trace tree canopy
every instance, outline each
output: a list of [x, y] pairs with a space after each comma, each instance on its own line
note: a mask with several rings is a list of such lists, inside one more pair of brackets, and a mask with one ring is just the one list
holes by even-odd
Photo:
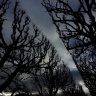
[[[69, 69], [61, 59], [53, 45], [50, 42], [43, 34], [38, 28], [35, 24], [33, 24], [31, 20], [27, 14], [26, 11], [21, 8], [19, 4], [20, 4], [18, 0], [17, 0], [14, 2], [13, 2], [10, 0], [1, 0], [0, 3], [0, 92], [6, 91], [10, 91], [12, 92], [11, 96], [12, 96], [17, 92], [18, 94], [16, 95], [32, 95], [34, 91], [32, 90], [33, 88], [34, 89], [33, 85], [34, 85], [36, 90], [39, 94], [39, 95], [44, 96], [46, 91], [46, 95], [51, 96], [56, 96], [59, 89], [62, 89], [63, 93], [65, 88], [68, 90], [65, 92], [70, 92], [69, 93], [74, 96], [74, 94], [73, 90], [78, 93], [77, 90], [73, 89], [75, 82], [73, 79], [73, 78]], [[72, 90], [70, 91], [66, 88], [70, 85]], [[81, 92], [83, 95], [84, 93], [82, 89], [82, 88], [78, 91]], [[28, 88], [28, 83], [30, 83], [30, 86], [32, 86], [32, 88]], [[9, 24], [10, 21], [10, 26], [7, 27], [6, 24]], [[6, 28], [11, 27], [8, 29]], [[11, 14], [8, 13], [11, 12]], [[31, 80], [33, 81], [31, 82], [28, 81], [32, 81]], [[42, 82], [41, 80], [42, 78]]]
[[96, 42], [95, 44], [96, 38], [96, 17], [95, 19], [96, 11], [96, 1], [94, 0], [43, 0], [43, 1], [42, 5], [44, 6], [51, 17], [53, 22], [57, 29], [59, 36], [63, 42], [65, 46], [72, 56], [73, 59], [82, 77], [92, 96], [95, 96], [96, 94], [96, 75], [95, 77], [96, 71]]

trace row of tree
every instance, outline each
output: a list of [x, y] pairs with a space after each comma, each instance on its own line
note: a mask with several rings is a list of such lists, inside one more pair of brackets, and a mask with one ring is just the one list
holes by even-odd
[[96, 41], [95, 43], [96, 39], [96, 0], [53, 0], [43, 0], [43, 1], [42, 5], [44, 6], [51, 17], [53, 22], [57, 29], [57, 31], [61, 40], [62, 40], [65, 46], [72, 56], [73, 59], [86, 85], [86, 86], [89, 90], [92, 96], [96, 96]]
[[[11, 96], [13, 96], [17, 92], [19, 93], [24, 92], [24, 94], [28, 95], [32, 95], [35, 91], [41, 96], [56, 96], [58, 92], [58, 90], [62, 90], [64, 96], [77, 96], [77, 95], [81, 96], [86, 96], [82, 89], [82, 87], [78, 85], [76, 85], [74, 80], [73, 79], [69, 69], [65, 66], [64, 62], [62, 61], [57, 53], [57, 52], [53, 46], [49, 41], [36, 26], [36, 25], [32, 23], [30, 19], [27, 15], [25, 11], [19, 6], [19, 2], [17, 0], [15, 3], [10, 0], [0, 0], [0, 90], [1, 94], [3, 91], [8, 91], [12, 92]], [[7, 16], [9, 15], [14, 18], [11, 18], [10, 27], [9, 29], [7, 28], [9, 27], [5, 26], [10, 20], [10, 18]], [[10, 11], [13, 14], [9, 14]], [[11, 9], [10, 7], [11, 5]], [[30, 84], [30, 88], [29, 86]]]

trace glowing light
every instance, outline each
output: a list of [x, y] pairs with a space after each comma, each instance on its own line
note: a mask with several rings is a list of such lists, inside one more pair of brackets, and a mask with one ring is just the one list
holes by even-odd
[[62, 92], [62, 90], [60, 88], [57, 93], [57, 94], [61, 94]]
[[4, 92], [0, 93], [1, 96], [3, 95], [6, 96], [11, 96], [11, 93], [9, 92]]
[[82, 87], [85, 93], [89, 95], [87, 96], [91, 96], [87, 87], [85, 86], [83, 81], [79, 81], [79, 83]]

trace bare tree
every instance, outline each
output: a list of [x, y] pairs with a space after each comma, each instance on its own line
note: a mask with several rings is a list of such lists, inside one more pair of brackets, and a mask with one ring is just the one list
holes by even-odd
[[75, 85], [69, 86], [65, 88], [62, 87], [62, 89], [64, 96], [87, 96], [84, 92], [81, 86], [79, 85], [73, 84]]
[[65, 65], [64, 62], [62, 62], [58, 54], [57, 55], [57, 51], [53, 48], [55, 47], [51, 47], [49, 51], [48, 51], [49, 53], [47, 59], [47, 61], [45, 61], [45, 68], [41, 69], [41, 73], [40, 71], [38, 75], [38, 73], [34, 76], [35, 82], [36, 83], [34, 83], [38, 93], [39, 93], [39, 96], [56, 96], [58, 91], [59, 90], [60, 90], [62, 86], [68, 86], [72, 84], [73, 82], [72, 76], [69, 70]]
[[96, 12], [96, 0], [61, 0], [43, 0], [43, 1], [42, 5], [44, 6], [51, 17], [53, 22], [57, 29], [59, 36], [63, 42], [65, 46], [72, 56], [73, 59], [80, 73], [84, 80], [86, 85], [89, 89], [90, 92], [92, 96], [95, 96], [96, 94], [96, 42], [95, 44], [96, 36], [96, 20], [95, 16]]
[[[16, 94], [27, 94], [31, 96], [31, 90], [27, 87], [29, 86], [25, 86], [29, 83], [28, 82], [24, 82], [26, 78], [28, 79], [26, 75], [28, 75], [24, 73], [22, 74], [16, 75], [15, 77], [9, 85], [4, 91], [7, 92], [11, 93], [11, 96], [14, 96]], [[24, 74], [25, 74], [25, 75], [24, 76]]]
[[[11, 7], [11, 1], [9, 0], [1, 0], [0, 3], [0, 92], [1, 92], [7, 88], [17, 75], [22, 75], [24, 73], [29, 73], [34, 69], [38, 70], [37, 69], [42, 65], [40, 64], [45, 57], [46, 57], [47, 51], [49, 49], [50, 45], [49, 41], [46, 38], [34, 24], [32, 24], [30, 19], [27, 15], [25, 11], [20, 8], [19, 3], [17, 0], [13, 5], [13, 10], [12, 14], [13, 18], [11, 23], [10, 32], [8, 30], [5, 36], [5, 29], [7, 30], [5, 25], [8, 20], [7, 16], [7, 12], [9, 12], [9, 4]], [[6, 38], [6, 35], [10, 37], [8, 37]], [[7, 39], [7, 38], [9, 38], [9, 42]]]

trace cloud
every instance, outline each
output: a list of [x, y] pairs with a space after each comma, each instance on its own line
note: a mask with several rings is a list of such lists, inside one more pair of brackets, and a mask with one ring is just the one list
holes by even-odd
[[56, 32], [56, 27], [55, 27], [53, 23], [52, 25], [52, 21], [50, 17], [46, 11], [41, 4], [41, 0], [21, 0], [21, 6], [25, 9], [26, 9], [27, 14], [28, 14], [33, 22], [37, 25], [39, 29], [41, 29], [45, 36], [47, 36], [47, 37], [56, 48], [56, 49], [61, 57], [65, 62], [66, 64], [70, 69], [74, 78], [75, 78], [76, 82], [80, 82], [78, 83], [81, 84], [86, 93], [88, 93], [88, 89], [85, 87], [84, 82], [83, 82], [81, 77], [71, 57], [69, 53], [66, 49], [64, 45], [60, 39], [59, 38], [58, 34]]
[[89, 96], [91, 96], [88, 89], [85, 85], [83, 81], [81, 76], [80, 75], [80, 74], [76, 68], [74, 69], [73, 67], [71, 70], [73, 77], [74, 77], [77, 84], [79, 83], [82, 87], [85, 93]]
[[55, 27], [53, 23], [52, 25], [52, 21], [50, 17], [43, 6], [41, 4], [42, 0], [26, 0], [28, 1], [24, 0], [20, 0], [21, 4], [21, 6], [25, 9], [27, 13], [30, 17], [33, 22], [37, 25], [40, 30], [42, 30], [43, 33], [46, 37], [47, 35], [47, 37], [56, 48], [58, 52], [61, 57], [69, 67], [73, 68], [77, 68], [76, 67], [73, 62], [71, 57], [64, 46], [62, 42], [59, 38], [58, 34], [56, 32], [56, 27]]

